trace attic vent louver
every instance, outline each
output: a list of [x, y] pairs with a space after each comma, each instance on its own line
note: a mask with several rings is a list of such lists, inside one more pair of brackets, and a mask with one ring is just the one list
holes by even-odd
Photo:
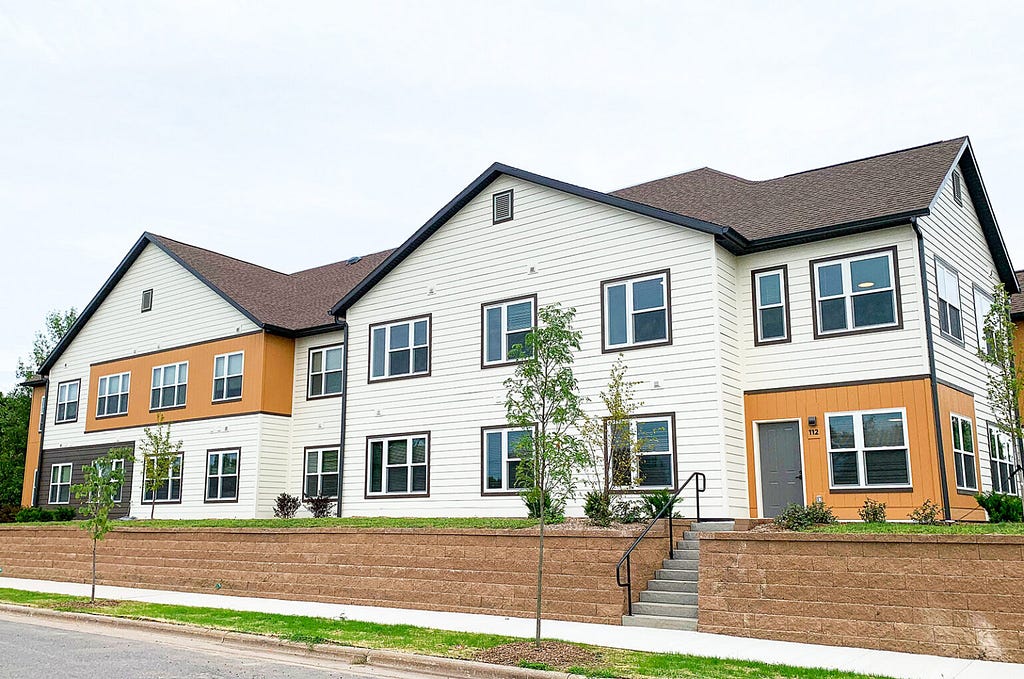
[[492, 220], [494, 224], [510, 221], [513, 219], [513, 189], [501, 192], [492, 195]]
[[963, 205], [962, 194], [961, 176], [959, 172], [954, 170], [952, 177], [953, 196], [955, 201], [958, 205]]
[[347, 265], [353, 265], [357, 263], [361, 260], [361, 256], [354, 256], [349, 258], [346, 262]]

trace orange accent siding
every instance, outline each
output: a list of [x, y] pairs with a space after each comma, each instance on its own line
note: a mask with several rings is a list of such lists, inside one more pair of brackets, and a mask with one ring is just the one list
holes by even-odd
[[[755, 458], [754, 422], [758, 421], [799, 419], [803, 438], [805, 500], [810, 503], [819, 495], [840, 519], [858, 519], [857, 511], [868, 497], [886, 503], [890, 520], [906, 520], [908, 513], [928, 499], [942, 504], [937, 465], [934, 421], [929, 378], [900, 381], [745, 395], [750, 516], [758, 517], [757, 484]], [[832, 492], [829, 488], [825, 413], [886, 408], [906, 408], [912, 489], [904, 492], [857, 491], [853, 492]], [[807, 420], [811, 415], [816, 417], [820, 437], [810, 438]], [[947, 464], [951, 464], [951, 452]]]
[[943, 448], [946, 460], [946, 473], [950, 499], [951, 518], [955, 520], [985, 521], [986, 517], [973, 496], [976, 491], [958, 491], [956, 486], [955, 463], [953, 448], [951, 415], [955, 414], [970, 418], [973, 422], [974, 432], [976, 478], [980, 489], [980, 456], [978, 452], [978, 441], [980, 436], [986, 435], [986, 429], [977, 421], [973, 396], [939, 384], [938, 391]]
[[[268, 412], [284, 415], [291, 415], [291, 377], [294, 365], [293, 340], [262, 333], [255, 333], [90, 366], [89, 392], [86, 405], [86, 433], [153, 424], [161, 412], [167, 422], [227, 416], [256, 412]], [[188, 361], [188, 385], [185, 406], [153, 411], [149, 409], [153, 367]], [[242, 395], [240, 399], [222, 402], [212, 402], [214, 361], [216, 355], [244, 351]], [[131, 372], [128, 414], [101, 418], [95, 417], [99, 378], [124, 372]]]
[[40, 445], [40, 434], [39, 430], [40, 414], [42, 400], [46, 387], [38, 386], [33, 388], [32, 395], [24, 470], [22, 499], [21, 497], [21, 505], [26, 507], [31, 505]]

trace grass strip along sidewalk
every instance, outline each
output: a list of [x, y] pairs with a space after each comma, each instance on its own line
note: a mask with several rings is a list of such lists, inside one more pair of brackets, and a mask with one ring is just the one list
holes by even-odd
[[854, 523], [850, 522], [814, 527], [805, 532], [814, 533], [843, 534], [919, 534], [942, 535], [1024, 535], [1024, 523], [969, 523], [925, 525], [909, 523]]
[[[403, 625], [389, 625], [365, 622], [124, 601], [103, 601], [91, 606], [87, 598], [0, 588], [0, 602], [107, 616], [184, 624], [216, 629], [269, 636], [306, 644], [334, 644], [369, 649], [399, 651], [458, 659], [480, 659], [480, 654], [491, 653], [508, 644], [526, 641], [520, 638], [479, 633], [465, 633]], [[543, 669], [554, 669], [594, 677], [652, 677], [728, 679], [866, 679], [867, 675], [829, 670], [809, 669], [752, 662], [706, 658], [677, 654], [642, 652], [572, 644], [595, 659], [586, 665], [553, 666], [542, 663], [524, 662], [521, 666]]]

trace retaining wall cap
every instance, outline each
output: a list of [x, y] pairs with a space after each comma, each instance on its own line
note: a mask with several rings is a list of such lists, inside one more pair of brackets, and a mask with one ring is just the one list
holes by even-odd
[[933, 543], [968, 544], [1011, 544], [1024, 545], [1024, 535], [988, 534], [891, 534], [877, 533], [871, 534], [782, 532], [772, 533], [728, 532], [715, 532], [701, 535], [700, 540], [756, 541], [795, 542], [842, 542], [865, 543]]

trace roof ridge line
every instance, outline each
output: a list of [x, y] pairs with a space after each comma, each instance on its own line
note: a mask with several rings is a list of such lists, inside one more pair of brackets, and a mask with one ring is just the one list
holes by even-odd
[[777, 180], [823, 170], [834, 168], [883, 157], [890, 156], [915, 150], [947, 143], [958, 142], [961, 146], [968, 137], [965, 136], [949, 139], [945, 139], [891, 151], [871, 155], [846, 161], [821, 166], [787, 174], [763, 180], [755, 180], [759, 183], [765, 183]]
[[287, 277], [289, 274], [243, 259], [207, 248], [153, 233], [149, 233], [149, 235], [160, 239], [206, 252], [267, 271], [271, 273]]

